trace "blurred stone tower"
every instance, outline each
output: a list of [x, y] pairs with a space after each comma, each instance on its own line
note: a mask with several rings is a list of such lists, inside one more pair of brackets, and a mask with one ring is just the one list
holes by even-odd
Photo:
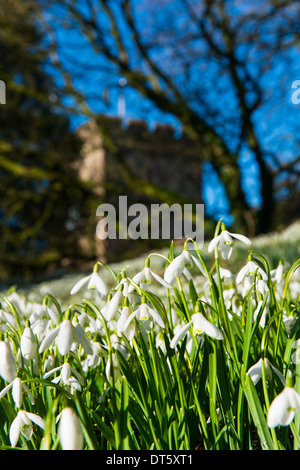
[[[128, 195], [128, 204], [141, 203], [148, 205], [152, 203], [191, 203], [202, 204], [201, 191], [201, 148], [193, 142], [184, 134], [177, 138], [174, 134], [174, 127], [167, 125], [157, 125], [151, 132], [145, 122], [140, 120], [129, 121], [124, 126], [124, 120], [118, 117], [101, 116], [99, 122], [91, 121], [80, 126], [77, 133], [83, 141], [82, 158], [78, 171], [81, 179], [95, 183], [95, 194], [101, 204], [105, 202], [117, 207], [119, 195]], [[113, 261], [123, 257], [134, 256], [144, 249], [152, 249], [153, 245], [150, 240], [141, 242], [125, 240], [100, 240], [96, 235], [97, 216], [92, 214], [95, 228], [93, 243], [84, 236], [81, 244], [85, 250], [90, 252], [89, 256]], [[126, 180], [126, 174], [129, 179], [129, 184]]]

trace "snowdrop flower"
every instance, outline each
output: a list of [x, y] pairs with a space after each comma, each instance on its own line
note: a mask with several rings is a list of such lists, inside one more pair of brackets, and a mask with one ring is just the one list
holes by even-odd
[[0, 310], [0, 331], [4, 332], [4, 333], [9, 329], [9, 325], [16, 329], [17, 327], [17, 325], [15, 319], [13, 315], [2, 310]]
[[83, 278], [76, 283], [73, 287], [70, 292], [71, 295], [78, 293], [81, 288], [86, 285], [88, 289], [98, 290], [97, 291], [102, 297], [106, 297], [108, 292], [107, 287], [105, 283], [96, 270], [93, 273]]
[[35, 358], [36, 355], [37, 345], [35, 337], [30, 326], [26, 326], [21, 337], [20, 346], [21, 352], [23, 356], [26, 360], [30, 360], [34, 358]]
[[57, 327], [53, 330], [45, 337], [40, 346], [39, 351], [41, 353], [45, 351], [52, 343], [56, 338], [57, 347], [60, 354], [63, 355], [67, 354], [70, 350], [74, 342], [81, 344], [84, 350], [88, 354], [93, 354], [93, 350], [89, 342], [85, 336], [84, 330], [79, 324], [73, 325], [70, 320], [66, 319]]
[[7, 298], [12, 304], [16, 306], [19, 312], [23, 312], [24, 316], [29, 316], [30, 312], [31, 310], [32, 312], [32, 303], [28, 302], [25, 296], [21, 295], [16, 292], [12, 292]]
[[37, 336], [38, 341], [41, 342], [49, 331], [51, 325], [51, 321], [56, 326], [58, 319], [58, 313], [49, 308], [47, 305], [40, 305], [36, 307], [34, 312], [30, 315], [29, 320], [30, 324], [33, 334]]
[[98, 366], [104, 354], [104, 350], [102, 346], [99, 342], [93, 342], [92, 345], [93, 350], [93, 354], [91, 355], [87, 355], [86, 359], [82, 361], [82, 368], [85, 373], [87, 373], [89, 369], [90, 368], [94, 368]]
[[265, 280], [257, 278], [256, 281], [256, 286], [255, 286], [257, 290], [261, 295], [261, 296], [265, 296], [264, 297], [269, 295], [269, 288]]
[[167, 283], [171, 285], [175, 282], [176, 278], [183, 274], [188, 278], [190, 277], [188, 270], [188, 268], [191, 268], [194, 263], [206, 278], [206, 274], [202, 265], [199, 260], [189, 253], [189, 250], [183, 249], [182, 253], [175, 258], [167, 267], [164, 274], [164, 279]]
[[82, 450], [84, 445], [84, 438], [79, 418], [74, 409], [72, 408], [64, 408], [60, 415], [59, 421], [58, 432], [60, 443], [63, 450]]
[[111, 384], [112, 380], [111, 380], [113, 377], [113, 382], [116, 383], [119, 377], [120, 371], [120, 367], [118, 359], [116, 353], [112, 353], [112, 359], [111, 361], [110, 356], [107, 361], [106, 368], [105, 367], [107, 381]]
[[[233, 279], [233, 275], [231, 271], [227, 269], [220, 267], [219, 269], [220, 273], [220, 276], [222, 281], [228, 279], [228, 280], [232, 280]], [[216, 279], [216, 273], [214, 276], [214, 279]]]
[[137, 333], [137, 329], [135, 325], [130, 319], [128, 323], [127, 324], [127, 320], [131, 317], [132, 312], [129, 306], [125, 305], [122, 310], [119, 319], [117, 323], [117, 335], [121, 337], [123, 333], [128, 340], [130, 342]]
[[164, 328], [165, 327], [164, 322], [162, 318], [157, 311], [147, 305], [146, 303], [142, 302], [134, 312], [129, 316], [125, 322], [123, 327], [125, 332], [132, 320], [135, 318], [139, 321], [145, 324], [146, 329], [150, 329], [150, 321], [153, 320], [162, 328]]
[[193, 327], [193, 332], [194, 336], [199, 335], [207, 334], [209, 336], [218, 340], [223, 340], [223, 335], [220, 329], [207, 320], [201, 312], [197, 312], [191, 316], [191, 321], [179, 329], [171, 341], [170, 346], [173, 350], [178, 343], [187, 333], [191, 326]]
[[49, 371], [54, 367], [56, 359], [54, 354], [48, 354], [46, 358], [45, 359], [43, 367], [44, 372], [47, 371]]
[[272, 270], [271, 271], [270, 273], [272, 281], [277, 282], [275, 283], [280, 283], [283, 279], [284, 268], [282, 260], [280, 260], [278, 265], [276, 269]]
[[[60, 375], [52, 380], [53, 383], [61, 385], [70, 388], [70, 392], [73, 393], [74, 389], [81, 391], [84, 384], [84, 381], [81, 375], [73, 368], [67, 363], [64, 363], [63, 365], [55, 368], [45, 374], [44, 374], [43, 378], [46, 379], [48, 378], [56, 372], [60, 370], [61, 371]], [[73, 372], [74, 376], [71, 375]]]
[[251, 285], [252, 285], [255, 274], [259, 273], [261, 276], [262, 280], [267, 281], [268, 277], [264, 270], [256, 263], [250, 258], [247, 263], [239, 272], [236, 278], [236, 283], [238, 284], [242, 282], [245, 278], [249, 278], [248, 280]]
[[137, 294], [134, 289], [132, 285], [132, 280], [126, 277], [123, 277], [120, 282], [116, 285], [115, 289], [117, 290], [121, 290], [125, 299], [127, 296], [133, 306], [140, 303], [140, 295]]
[[[152, 271], [149, 267], [149, 258], [147, 258], [145, 263], [145, 267], [138, 273], [132, 278], [132, 283], [135, 284], [140, 285], [140, 287], [144, 290], [148, 290], [149, 287], [151, 283], [155, 280], [161, 284], [163, 286], [169, 289], [173, 289], [172, 288], [171, 284], [167, 282], [162, 278]], [[128, 289], [128, 293], [132, 292], [134, 289], [134, 285], [130, 285]]]
[[58, 317], [58, 313], [52, 310], [51, 308], [44, 304], [37, 306], [32, 314], [30, 315], [29, 320], [30, 324], [32, 325], [35, 321], [44, 319], [46, 320], [50, 320], [55, 324], [57, 323]]
[[277, 427], [278, 425], [287, 426], [293, 421], [295, 414], [300, 411], [300, 394], [295, 391], [295, 389], [287, 385], [277, 397], [273, 401], [270, 406], [268, 413], [267, 420], [268, 426], [271, 428]]
[[35, 403], [33, 396], [28, 388], [22, 381], [19, 377], [16, 377], [11, 383], [2, 390], [0, 394], [0, 398], [2, 398], [12, 387], [12, 396], [15, 403], [18, 408], [21, 408], [23, 399], [23, 390], [27, 393], [29, 397], [32, 404], [36, 404]]
[[160, 331], [160, 333], [156, 335], [156, 347], [157, 349], [160, 348], [165, 356], [167, 355], [167, 351], [165, 342], [163, 334]]
[[106, 321], [110, 321], [114, 319], [118, 311], [120, 304], [121, 301], [123, 297], [123, 292], [119, 289], [106, 304], [101, 310], [101, 312], [106, 320]]
[[296, 321], [296, 318], [292, 315], [286, 316], [286, 314], [284, 314], [283, 317], [283, 322], [286, 329], [288, 335], [289, 335]]
[[[260, 358], [258, 362], [251, 367], [250, 368], [247, 373], [250, 377], [251, 378], [254, 385], [256, 385], [262, 377], [262, 359]], [[266, 379], [269, 380], [272, 378], [272, 370], [273, 370], [285, 386], [285, 380], [284, 376], [280, 373], [280, 371], [271, 364], [267, 358], [265, 358], [264, 361], [265, 371], [266, 375]]]
[[245, 244], [250, 245], [251, 241], [246, 236], [230, 232], [226, 230], [224, 224], [222, 224], [222, 230], [220, 234], [212, 239], [208, 247], [208, 252], [211, 253], [217, 246], [220, 251], [223, 259], [228, 260], [232, 253], [233, 242], [232, 237], [237, 239]]
[[[260, 314], [262, 306], [265, 302], [265, 306], [260, 319], [259, 323], [262, 328], [266, 327], [265, 326], [268, 309], [269, 303], [270, 303], [269, 290], [267, 283], [262, 279], [256, 278], [256, 283], [255, 287], [259, 295], [259, 300], [256, 306], [255, 310], [253, 314], [254, 321], [256, 321], [257, 316]], [[244, 289], [246, 292], [250, 289], [249, 285], [245, 284]]]
[[122, 355], [124, 358], [128, 357], [129, 353], [127, 348], [124, 342], [117, 334], [113, 333], [110, 336], [110, 344], [114, 351], [119, 351]]
[[[259, 300], [256, 307], [255, 311], [253, 313], [253, 318], [255, 322], [261, 310], [264, 300]], [[262, 313], [259, 323], [261, 327], [262, 328], [266, 327], [265, 326], [267, 314], [266, 305], [265, 306], [264, 310]]]
[[20, 433], [28, 440], [31, 439], [33, 432], [33, 422], [44, 430], [45, 424], [44, 420], [37, 415], [20, 409], [18, 413], [11, 425], [9, 434], [10, 440], [12, 447], [16, 446], [19, 439]]
[[8, 341], [6, 340], [4, 341], [0, 341], [0, 374], [5, 381], [9, 383], [11, 383], [16, 377], [16, 363], [15, 358], [12, 352], [11, 347]]

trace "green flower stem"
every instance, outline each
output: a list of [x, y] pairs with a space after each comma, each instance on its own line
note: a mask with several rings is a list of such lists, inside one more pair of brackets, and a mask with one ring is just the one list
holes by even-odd
[[191, 318], [190, 311], [189, 310], [186, 299], [184, 294], [182, 285], [181, 281], [179, 277], [177, 277], [176, 280], [178, 288], [179, 293], [184, 307], [184, 311], [188, 322], [189, 320], [190, 322]]

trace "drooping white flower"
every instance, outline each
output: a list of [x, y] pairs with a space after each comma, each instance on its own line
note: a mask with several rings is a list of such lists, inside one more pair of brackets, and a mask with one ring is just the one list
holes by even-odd
[[33, 432], [33, 422], [44, 430], [45, 424], [43, 419], [37, 415], [20, 409], [16, 417], [13, 421], [11, 425], [9, 434], [10, 440], [12, 447], [15, 447], [17, 444], [19, 439], [20, 433], [28, 440], [31, 439]]
[[296, 413], [300, 412], [300, 394], [295, 391], [295, 389], [289, 386], [286, 386], [279, 395], [275, 398], [271, 404], [268, 412], [267, 423], [270, 428], [278, 427], [278, 425], [287, 426], [292, 422], [294, 418]]
[[48, 332], [51, 327], [51, 322], [56, 326], [58, 319], [58, 313], [56, 312], [46, 305], [37, 305], [32, 314], [30, 315], [29, 320], [30, 324], [33, 334], [37, 336], [38, 341], [41, 342], [44, 338]]
[[128, 349], [125, 343], [117, 334], [113, 333], [110, 336], [110, 344], [113, 350], [118, 352], [121, 353], [124, 358], [127, 358], [129, 354]]
[[250, 259], [247, 263], [239, 272], [236, 278], [236, 283], [238, 284], [242, 282], [245, 278], [249, 278], [249, 282], [252, 286], [253, 279], [255, 275], [255, 274], [259, 273], [261, 276], [262, 280], [267, 281], [268, 277], [266, 273], [257, 263]]
[[297, 319], [297, 318], [292, 315], [287, 316], [285, 313], [283, 316], [283, 323], [286, 329], [288, 335], [289, 335]]
[[121, 337], [124, 333], [124, 335], [130, 342], [136, 334], [137, 332], [136, 325], [130, 320], [128, 324], [127, 321], [130, 317], [132, 313], [130, 307], [125, 305], [122, 309], [121, 312], [120, 316], [117, 322], [117, 335]]
[[[260, 358], [258, 362], [252, 366], [250, 368], [247, 373], [250, 377], [251, 378], [254, 385], [256, 385], [262, 377], [262, 358]], [[284, 385], [285, 385], [285, 379], [284, 377], [278, 369], [273, 366], [267, 358], [264, 358], [264, 363], [265, 369], [266, 379], [269, 380], [272, 378], [272, 371], [274, 371]]]
[[88, 354], [93, 354], [93, 350], [89, 342], [86, 337], [83, 329], [79, 324], [73, 325], [71, 321], [66, 319], [59, 326], [54, 329], [45, 337], [40, 346], [39, 351], [41, 353], [45, 351], [53, 342], [56, 338], [57, 347], [60, 354], [63, 355], [67, 354], [71, 349], [74, 342], [81, 344], [84, 350]]
[[82, 450], [84, 445], [84, 438], [82, 429], [79, 418], [74, 409], [67, 407], [69, 408], [64, 408], [60, 415], [59, 422], [58, 431], [60, 443], [63, 450]]
[[0, 309], [0, 331], [4, 332], [5, 333], [9, 327], [9, 325], [16, 329], [17, 327], [17, 325], [15, 319], [13, 315], [4, 311]]
[[[257, 304], [256, 308], [253, 313], [253, 318], [255, 322], [258, 316], [261, 312], [261, 309], [264, 303], [264, 300], [259, 300]], [[264, 329], [266, 322], [267, 314], [266, 305], [265, 305], [264, 309], [261, 315], [261, 317], [259, 323], [262, 329], [263, 327]]]
[[106, 297], [108, 292], [108, 290], [106, 284], [103, 280], [98, 273], [99, 272], [94, 271], [93, 273], [87, 276], [86, 276], [77, 282], [73, 287], [70, 292], [71, 295], [78, 293], [83, 286], [87, 285], [87, 288], [90, 289], [97, 290], [97, 291], [102, 297]]
[[110, 321], [114, 319], [118, 311], [121, 301], [123, 297], [123, 292], [120, 290], [118, 290], [104, 306], [101, 310], [101, 312], [106, 320], [106, 321]]
[[55, 363], [55, 355], [53, 354], [48, 354], [44, 361], [43, 368], [44, 372], [49, 371], [54, 367]]
[[75, 390], [81, 391], [84, 384], [84, 381], [81, 375], [73, 368], [67, 363], [64, 363], [63, 365], [55, 368], [44, 374], [43, 378], [46, 379], [48, 378], [56, 372], [61, 371], [60, 375], [53, 379], [52, 382], [59, 385], [68, 387], [71, 394]]
[[192, 268], [194, 263], [196, 265], [202, 274], [206, 277], [206, 274], [202, 265], [200, 261], [187, 250], [183, 249], [182, 253], [175, 258], [167, 267], [164, 274], [164, 279], [167, 283], [171, 285], [175, 282], [176, 278], [181, 276], [183, 273], [187, 278], [191, 277], [189, 275], [188, 268]]
[[272, 281], [277, 282], [275, 283], [280, 283], [283, 279], [284, 270], [284, 266], [282, 261], [280, 261], [276, 269], [270, 271], [270, 273]]
[[35, 401], [31, 392], [26, 385], [22, 381], [19, 377], [17, 377], [0, 392], [0, 398], [2, 398], [11, 388], [12, 390], [12, 396], [15, 403], [18, 408], [21, 408], [23, 399], [23, 391], [25, 391], [28, 395], [32, 404], [35, 404]]
[[211, 337], [218, 340], [223, 340], [223, 335], [220, 329], [218, 328], [204, 317], [204, 316], [201, 312], [197, 312], [191, 316], [191, 321], [179, 329], [175, 335], [172, 339], [170, 345], [171, 348], [174, 349], [178, 343], [187, 333], [191, 326], [193, 327], [193, 335], [201, 335], [206, 334]]
[[27, 326], [24, 330], [21, 337], [20, 346], [21, 352], [23, 356], [26, 360], [30, 360], [36, 357], [37, 345], [36, 339], [30, 326]]
[[159, 332], [156, 336], [156, 348], [160, 348], [165, 356], [166, 354], [167, 356], [167, 351], [164, 337], [162, 332]]
[[82, 369], [86, 374], [90, 368], [94, 368], [98, 366], [100, 363], [104, 355], [104, 350], [102, 345], [98, 342], [93, 342], [92, 345], [93, 350], [93, 354], [91, 355], [87, 355], [86, 360], [85, 358], [82, 362], [81, 360]]
[[233, 241], [232, 237], [237, 239], [245, 244], [250, 245], [251, 243], [250, 239], [243, 235], [238, 234], [229, 232], [224, 228], [219, 235], [213, 238], [209, 244], [208, 248], [208, 252], [211, 253], [217, 246], [220, 251], [223, 259], [228, 260], [232, 253]]
[[150, 321], [153, 320], [162, 328], [164, 328], [165, 327], [164, 322], [162, 318], [157, 311], [146, 304], [146, 303], [142, 302], [134, 312], [129, 316], [125, 322], [123, 327], [125, 332], [128, 327], [134, 318], [148, 326], [145, 328], [147, 329], [151, 328], [150, 327]]
[[148, 290], [149, 286], [152, 284], [153, 280], [155, 280], [161, 284], [163, 286], [169, 289], [173, 289], [170, 283], [166, 282], [166, 280], [159, 276], [155, 273], [147, 266], [145, 266], [140, 272], [134, 275], [132, 279], [132, 284], [129, 286], [127, 294], [133, 291], [135, 287], [134, 288], [134, 284], [136, 284], [140, 286], [143, 290]]
[[8, 340], [3, 340], [5, 341], [0, 341], [0, 374], [5, 381], [9, 383], [11, 383], [16, 377], [17, 370], [16, 369], [16, 363], [14, 355], [13, 355], [11, 347]]

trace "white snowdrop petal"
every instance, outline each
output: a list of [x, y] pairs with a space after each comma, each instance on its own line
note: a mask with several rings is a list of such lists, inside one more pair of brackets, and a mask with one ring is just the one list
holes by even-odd
[[40, 427], [42, 429], [46, 428], [45, 427], [45, 422], [41, 417], [37, 415], [26, 411], [26, 414], [29, 419], [34, 423]]
[[64, 320], [60, 326], [59, 331], [57, 335], [57, 347], [60, 354], [63, 355], [67, 354], [71, 348], [73, 341], [73, 328], [71, 323], [70, 320]]
[[91, 275], [88, 275], [77, 282], [73, 287], [70, 292], [70, 295], [73, 295], [79, 292], [79, 291], [84, 285], [88, 283], [91, 277]]
[[184, 256], [184, 251], [183, 253], [175, 258], [167, 267], [164, 274], [164, 280], [169, 284], [173, 284], [174, 281], [176, 277], [179, 277], [182, 273], [185, 266], [185, 264], [186, 260]]
[[173, 350], [179, 342], [185, 335], [188, 331], [193, 323], [191, 320], [190, 322], [185, 325], [181, 328], [179, 330], [174, 336], [171, 341], [170, 344], [170, 346]]
[[221, 235], [218, 236], [212, 239], [208, 246], [208, 252], [211, 253], [216, 247], [220, 241], [221, 237]]
[[239, 272], [236, 278], [236, 283], [238, 284], [243, 280], [245, 276], [248, 272], [248, 265], [245, 265]]
[[19, 415], [17, 415], [17, 416], [13, 421], [10, 427], [9, 435], [10, 441], [12, 447], [16, 447], [17, 444], [19, 439], [21, 423], [21, 419]]
[[82, 327], [78, 324], [74, 326], [73, 327], [73, 331], [76, 341], [81, 344], [86, 354], [91, 355], [93, 354], [93, 349], [91, 345], [87, 339], [85, 335], [85, 333]]
[[11, 382], [16, 378], [16, 363], [15, 358], [12, 352], [11, 346], [10, 346], [9, 342], [5, 341], [0, 341], [0, 374], [4, 380], [10, 383]]
[[251, 245], [251, 242], [249, 238], [245, 236], [240, 234], [232, 233], [229, 232], [231, 236], [235, 238], [248, 245]]
[[21, 379], [17, 377], [13, 382], [12, 391], [12, 393], [13, 399], [17, 407], [17, 408], [21, 408], [22, 404], [22, 383]]
[[40, 345], [39, 350], [40, 353], [43, 353], [52, 343], [58, 334], [60, 329], [60, 326], [57, 327], [49, 332]]

